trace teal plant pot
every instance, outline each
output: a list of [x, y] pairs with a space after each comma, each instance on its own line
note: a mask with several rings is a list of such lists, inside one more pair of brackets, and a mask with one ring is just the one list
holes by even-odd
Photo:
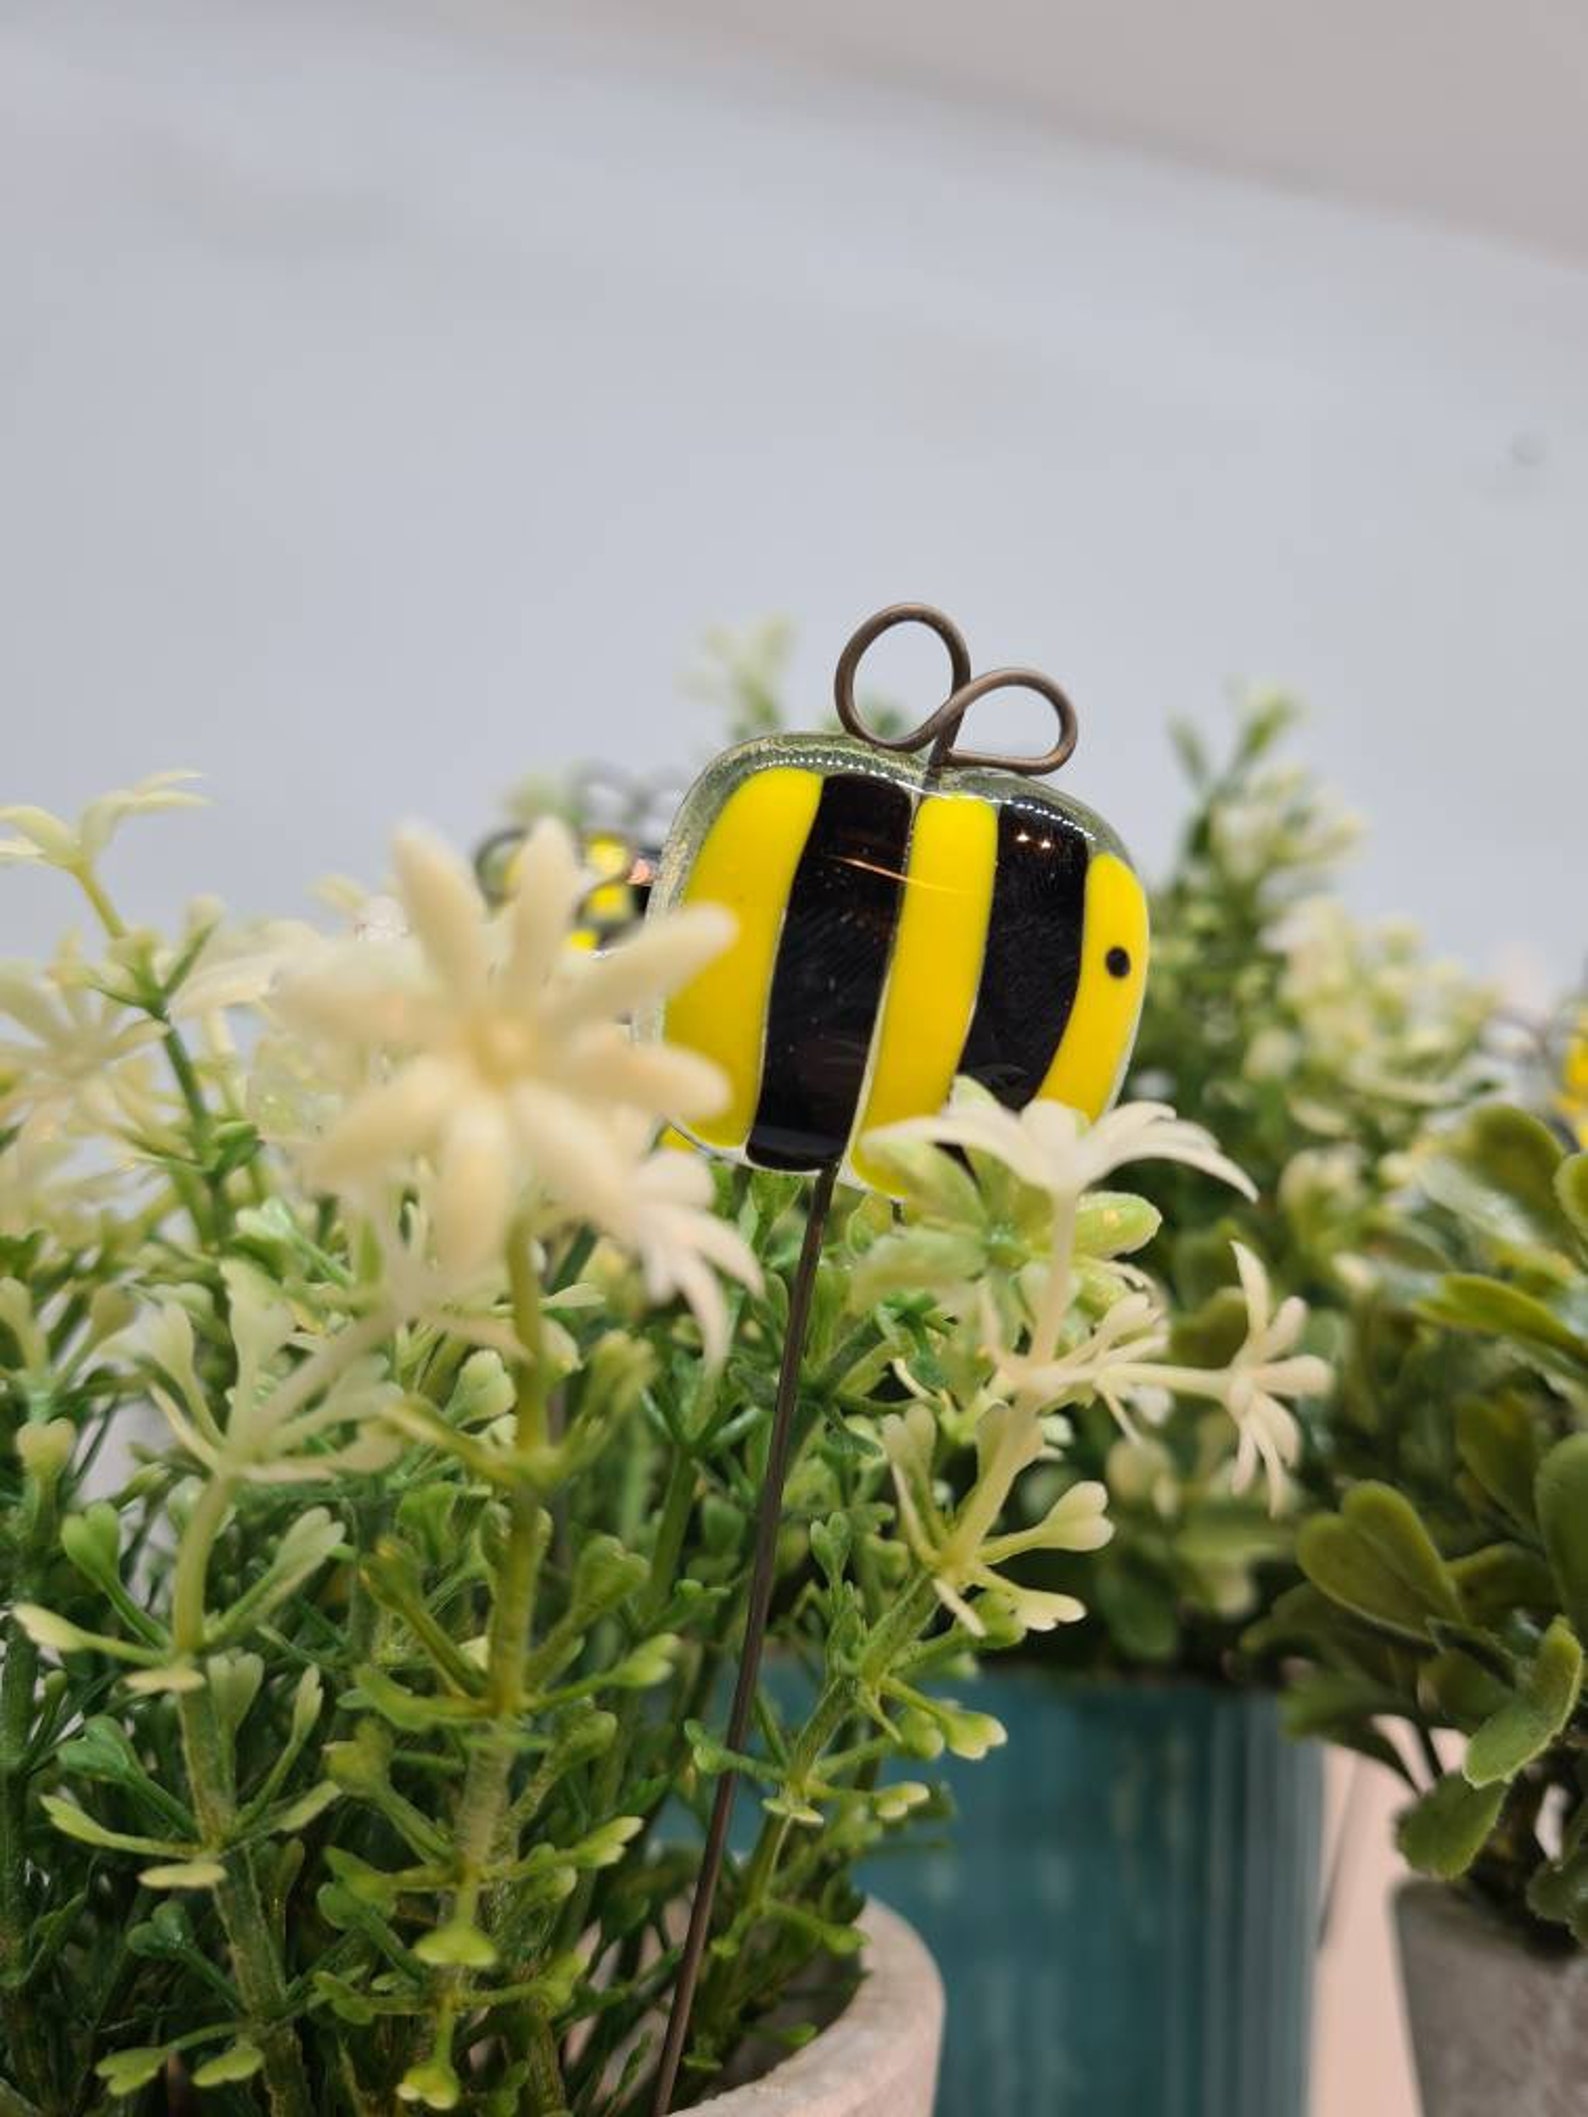
[[944, 1975], [948, 2008], [939, 2117], [1305, 2117], [1312, 1981], [1319, 1911], [1323, 1763], [1318, 1749], [1283, 1737], [1272, 1697], [1187, 1685], [1074, 1684], [1018, 1667], [988, 1671], [972, 1699], [1006, 1724], [1010, 1743], [979, 1763], [944, 1766], [959, 1812], [943, 1850], [873, 1860], [864, 1878], [922, 1934]]

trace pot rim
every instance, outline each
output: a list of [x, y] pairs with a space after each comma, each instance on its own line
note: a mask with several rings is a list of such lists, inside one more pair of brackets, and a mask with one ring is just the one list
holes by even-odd
[[1394, 1899], [1396, 1922], [1403, 1949], [1417, 1929], [1438, 1929], [1474, 1951], [1510, 1962], [1526, 1962], [1544, 1976], [1588, 1975], [1588, 1951], [1580, 1948], [1556, 1950], [1530, 1944], [1526, 1931], [1455, 1883], [1412, 1874], [1396, 1883]]
[[921, 2047], [930, 2046], [935, 2067], [946, 2002], [940, 1973], [925, 1944], [906, 1921], [873, 1896], [857, 1921], [865, 1937], [863, 1980], [842, 2013], [807, 2044], [758, 2079], [688, 2107], [716, 2117], [854, 2117], [896, 2109], [907, 2077], [919, 2074]]

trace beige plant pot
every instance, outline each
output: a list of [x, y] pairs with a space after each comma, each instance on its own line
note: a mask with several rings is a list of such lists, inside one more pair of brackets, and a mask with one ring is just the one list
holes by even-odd
[[944, 1990], [932, 1958], [911, 1927], [873, 1899], [859, 1921], [866, 1936], [863, 1982], [845, 2010], [807, 2045], [757, 2081], [731, 2089], [699, 2106], [713, 2117], [932, 2117], [944, 2016]]
[[1450, 1887], [1420, 1880], [1402, 1887], [1396, 1905], [1405, 1996], [1425, 2117], [1581, 2117], [1588, 2106], [1588, 1954], [1553, 1956], [1534, 1953], [1502, 1923]]

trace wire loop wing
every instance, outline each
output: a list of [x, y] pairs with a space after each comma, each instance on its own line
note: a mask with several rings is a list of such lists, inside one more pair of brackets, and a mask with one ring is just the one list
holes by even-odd
[[[993, 768], [1036, 777], [1059, 770], [1073, 752], [1079, 734], [1075, 709], [1060, 685], [1038, 670], [1021, 667], [998, 669], [973, 678], [968, 647], [961, 632], [943, 612], [923, 603], [901, 603], [882, 609], [858, 627], [843, 650], [835, 669], [834, 694], [839, 719], [845, 730], [873, 748], [893, 755], [928, 751], [931, 772], [960, 768]], [[918, 624], [933, 632], [947, 648], [950, 664], [951, 694], [926, 718], [904, 736], [889, 737], [866, 725], [855, 699], [855, 677], [864, 655], [885, 632], [904, 624]], [[981, 697], [1002, 689], [1028, 689], [1053, 707], [1060, 732], [1048, 750], [1036, 756], [960, 750], [957, 737], [967, 711]]]

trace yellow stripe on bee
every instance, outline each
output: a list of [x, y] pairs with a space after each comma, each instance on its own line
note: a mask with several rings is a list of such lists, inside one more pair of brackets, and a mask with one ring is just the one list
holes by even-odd
[[588, 917], [604, 923], [617, 923], [627, 920], [633, 913], [632, 893], [626, 879], [598, 884], [587, 896], [583, 908]]
[[[945, 795], [925, 797], [916, 814], [910, 844], [899, 928], [878, 1031], [869, 1090], [856, 1135], [862, 1143], [867, 1132], [906, 1118], [934, 1114], [947, 1104], [976, 1003], [985, 950], [997, 857], [997, 814], [992, 805], [976, 797]], [[889, 1179], [861, 1148], [852, 1157], [861, 1180], [887, 1191]]]
[[607, 832], [592, 832], [585, 837], [582, 850], [586, 864], [598, 877], [625, 877], [633, 856], [632, 849], [627, 839], [617, 833]]
[[823, 788], [820, 773], [792, 766], [756, 772], [737, 787], [707, 831], [691, 867], [681, 898], [685, 904], [716, 903], [732, 911], [739, 924], [734, 942], [668, 1002], [664, 1019], [666, 1040], [699, 1053], [721, 1067], [731, 1086], [726, 1108], [706, 1119], [691, 1122], [690, 1130], [704, 1145], [737, 1150], [748, 1138], [759, 1100], [766, 1018], [785, 905]]
[[[1116, 1095], [1139, 1020], [1145, 986], [1148, 951], [1148, 910], [1143, 888], [1128, 864], [1110, 852], [1094, 852], [1088, 867], [1084, 909], [1081, 970], [1069, 1021], [1038, 1093], [1042, 1099], [1068, 1104], [1093, 1121], [1108, 1108]], [[1110, 953], [1122, 948], [1130, 960], [1127, 974], [1117, 977], [1109, 968]]]

